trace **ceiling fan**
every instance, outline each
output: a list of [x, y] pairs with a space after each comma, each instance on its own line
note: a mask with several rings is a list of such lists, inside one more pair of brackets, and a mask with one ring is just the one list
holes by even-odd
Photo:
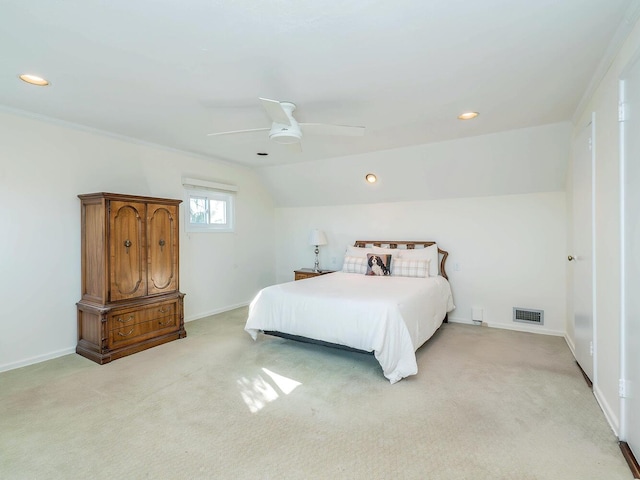
[[305, 134], [331, 135], [348, 136], [363, 136], [365, 132], [365, 127], [357, 126], [338, 125], [315, 123], [299, 123], [293, 116], [293, 112], [296, 108], [296, 104], [289, 102], [284, 102], [263, 98], [259, 98], [263, 107], [273, 122], [270, 127], [213, 133], [208, 134], [208, 136], [218, 136], [261, 131], [269, 131], [269, 138], [277, 143], [285, 145], [292, 145], [299, 144], [303, 136], [303, 128]]

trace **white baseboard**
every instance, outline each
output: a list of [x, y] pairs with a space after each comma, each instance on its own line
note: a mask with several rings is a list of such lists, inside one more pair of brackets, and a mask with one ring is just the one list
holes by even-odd
[[606, 419], [614, 433], [617, 438], [619, 437], [620, 427], [619, 418], [615, 414], [613, 410], [607, 402], [604, 396], [596, 384], [594, 384], [592, 388], [596, 400], [600, 407], [603, 412]]
[[448, 321], [452, 323], [459, 323], [473, 325], [479, 325], [475, 323], [471, 320], [463, 318], [448, 316]]
[[244, 302], [235, 305], [231, 305], [223, 307], [206, 312], [195, 314], [185, 318], [185, 322], [188, 322], [200, 319], [206, 317], [222, 313], [233, 310], [239, 308], [248, 306], [250, 302]]
[[[0, 372], [3, 372], [39, 363], [66, 355], [76, 353], [76, 347], [74, 346], [68, 348], [24, 359], [18, 361], [0, 365]], [[195, 315], [191, 315], [189, 318], [185, 318], [185, 322], [191, 321], [243, 307], [246, 307], [251, 302], [244, 302], [239, 304], [227, 306], [210, 311]]]
[[567, 344], [575, 359], [576, 356], [575, 351], [575, 345], [572, 339], [570, 338], [565, 334], [564, 337]]
[[0, 372], [8, 371], [38, 363], [56, 358], [70, 354], [75, 353], [76, 348], [75, 346], [37, 356], [28, 358], [2, 365], [0, 365]]
[[[555, 336], [565, 336], [565, 332], [546, 329], [543, 327], [538, 326], [528, 327], [530, 326], [516, 324], [516, 325], [497, 323], [491, 323], [483, 322], [483, 325], [493, 328], [503, 329], [531, 333], [541, 334]], [[479, 325], [471, 320], [449, 316], [448, 318], [449, 322], [477, 325]]]

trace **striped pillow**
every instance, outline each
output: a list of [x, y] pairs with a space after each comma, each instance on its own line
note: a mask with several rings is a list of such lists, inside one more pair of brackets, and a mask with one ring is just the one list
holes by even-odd
[[346, 273], [353, 273], [366, 274], [368, 265], [366, 257], [356, 257], [346, 255], [344, 259], [342, 271]]
[[429, 272], [430, 260], [419, 259], [413, 260], [399, 258], [395, 259], [394, 258], [392, 276], [414, 277], [425, 278], [429, 277]]

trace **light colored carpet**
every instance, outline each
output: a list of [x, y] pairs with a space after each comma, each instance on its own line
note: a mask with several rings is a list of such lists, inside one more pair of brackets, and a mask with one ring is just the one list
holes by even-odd
[[608, 480], [632, 478], [614, 437], [562, 338], [447, 323], [417, 352], [419, 374], [390, 386], [374, 357], [260, 335], [256, 343], [243, 330], [247, 310], [243, 308], [186, 324], [189, 337], [100, 366], [75, 354], [0, 374], [0, 478], [5, 479], [404, 479], [587, 479]]

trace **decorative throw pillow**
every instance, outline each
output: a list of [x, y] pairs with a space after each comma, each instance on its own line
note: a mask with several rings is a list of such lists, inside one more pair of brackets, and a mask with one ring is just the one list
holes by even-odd
[[439, 260], [437, 243], [425, 248], [407, 249], [398, 249], [398, 257], [404, 260], [430, 260], [429, 269], [429, 277], [435, 277], [439, 275]]
[[367, 266], [366, 275], [385, 276], [391, 274], [391, 263], [392, 255], [388, 254], [369, 253], [367, 256]]
[[346, 273], [352, 273], [365, 274], [367, 270], [367, 261], [366, 257], [345, 256], [344, 259], [342, 271]]
[[410, 260], [399, 258], [394, 260], [393, 269], [393, 275], [396, 276], [411, 277], [426, 278], [430, 276], [429, 273], [430, 260]]

